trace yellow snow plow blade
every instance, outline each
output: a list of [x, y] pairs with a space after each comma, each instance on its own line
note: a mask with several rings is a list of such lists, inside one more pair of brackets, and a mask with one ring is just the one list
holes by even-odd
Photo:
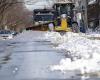
[[55, 31], [61, 32], [59, 31], [64, 31], [68, 32], [72, 30], [69, 28], [68, 29], [68, 24], [66, 19], [62, 19], [61, 22], [61, 26], [59, 26], [55, 27]]

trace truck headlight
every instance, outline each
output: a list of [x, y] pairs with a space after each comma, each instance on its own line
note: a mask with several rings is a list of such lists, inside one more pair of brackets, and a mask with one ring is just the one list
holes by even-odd
[[61, 17], [65, 19], [67, 15], [66, 14], [62, 14]]

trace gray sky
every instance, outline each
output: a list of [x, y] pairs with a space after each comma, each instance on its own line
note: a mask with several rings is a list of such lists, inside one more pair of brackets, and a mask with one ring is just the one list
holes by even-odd
[[53, 5], [53, 0], [25, 0], [26, 4], [26, 7], [30, 10], [36, 9], [40, 8], [51, 7], [52, 3]]

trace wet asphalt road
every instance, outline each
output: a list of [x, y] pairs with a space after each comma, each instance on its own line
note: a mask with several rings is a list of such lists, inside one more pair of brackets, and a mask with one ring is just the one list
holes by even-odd
[[[51, 71], [50, 68], [51, 65], [59, 64], [60, 60], [63, 58], [65, 58], [64, 54], [60, 53], [57, 51], [53, 49], [53, 45], [48, 41], [45, 41], [41, 38], [43, 38], [44, 32], [34, 32], [32, 31], [28, 32], [24, 32], [21, 34], [20, 34], [12, 40], [6, 40], [0, 41], [0, 80], [82, 80], [81, 78], [74, 73], [78, 73], [74, 71], [68, 71], [67, 73], [63, 73], [59, 71]], [[87, 79], [89, 80], [100, 80], [100, 79], [92, 78], [91, 79]], [[84, 79], [83, 80], [88, 80], [86, 79]]]

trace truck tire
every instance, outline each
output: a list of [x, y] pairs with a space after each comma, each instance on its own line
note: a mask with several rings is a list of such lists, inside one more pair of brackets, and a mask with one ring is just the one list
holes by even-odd
[[72, 32], [79, 33], [80, 32], [79, 27], [77, 22], [73, 22], [75, 23], [72, 23]]

